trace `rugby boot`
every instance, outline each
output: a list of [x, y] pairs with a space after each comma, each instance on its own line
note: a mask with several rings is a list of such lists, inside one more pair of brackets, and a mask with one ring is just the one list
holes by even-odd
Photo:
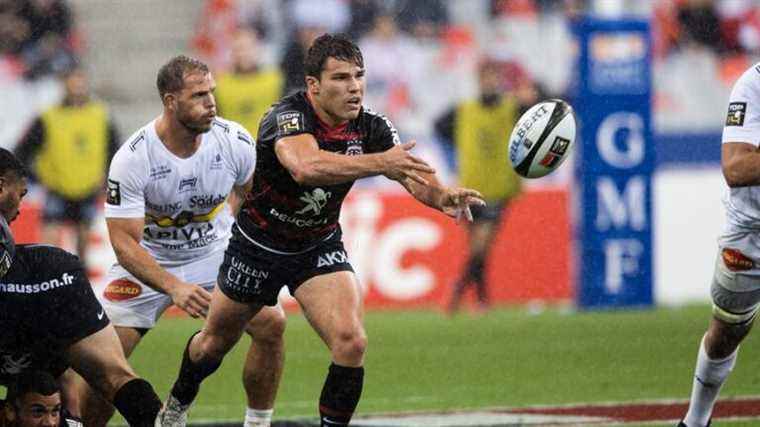
[[158, 414], [155, 425], [157, 427], [186, 427], [188, 412], [190, 408], [191, 404], [183, 405], [174, 397], [170, 394], [166, 402]]

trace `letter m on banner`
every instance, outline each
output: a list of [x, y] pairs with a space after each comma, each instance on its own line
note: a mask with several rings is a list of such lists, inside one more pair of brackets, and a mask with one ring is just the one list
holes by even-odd
[[651, 141], [651, 41], [648, 22], [635, 20], [610, 21], [587, 18], [579, 22], [576, 27], [580, 47], [577, 94], [574, 104], [581, 123], [579, 153], [575, 163], [580, 205], [576, 219], [576, 292], [578, 305], [582, 308], [606, 308], [620, 306], [649, 306], [653, 303], [652, 250], [652, 175], [654, 167], [654, 153]]

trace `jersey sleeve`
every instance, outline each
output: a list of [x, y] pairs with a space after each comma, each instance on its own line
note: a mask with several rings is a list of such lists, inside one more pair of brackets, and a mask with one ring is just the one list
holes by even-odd
[[273, 140], [276, 141], [282, 138], [307, 133], [315, 133], [316, 123], [312, 113], [306, 107], [306, 101], [294, 99], [288, 102], [283, 102], [275, 106], [271, 114], [269, 119], [273, 121], [275, 134]]
[[254, 172], [256, 164], [256, 156], [255, 141], [248, 131], [241, 126], [236, 126], [236, 131], [237, 143], [233, 144], [233, 164], [235, 168], [235, 185], [240, 186], [244, 184], [250, 179]]
[[111, 163], [107, 183], [107, 191], [105, 207], [105, 218], [139, 218], [145, 216], [145, 201], [144, 196], [145, 176], [145, 162], [140, 162], [139, 152], [131, 151], [127, 145], [118, 151]]
[[735, 84], [730, 96], [727, 114], [722, 136], [722, 142], [743, 142], [758, 146], [760, 142], [760, 71], [756, 65], [743, 74]]
[[390, 120], [383, 115], [368, 111], [370, 119], [369, 134], [366, 152], [371, 153], [383, 152], [401, 143], [398, 132]]

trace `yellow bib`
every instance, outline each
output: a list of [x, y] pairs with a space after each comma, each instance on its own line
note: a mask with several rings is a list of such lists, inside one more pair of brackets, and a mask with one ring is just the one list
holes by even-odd
[[508, 140], [517, 117], [517, 105], [513, 99], [506, 97], [498, 105], [491, 107], [483, 106], [479, 101], [469, 101], [460, 105], [457, 111], [454, 135], [457, 150], [460, 184], [465, 187], [476, 189], [482, 193], [487, 201], [503, 200], [515, 196], [520, 190], [521, 184], [519, 176], [512, 169], [508, 156]]
[[260, 119], [265, 113], [281, 96], [283, 81], [281, 74], [275, 70], [265, 70], [260, 73], [242, 75], [224, 74], [218, 78], [215, 95], [220, 114], [224, 118], [238, 122], [256, 138]]
[[38, 178], [48, 189], [73, 200], [81, 199], [91, 195], [101, 186], [104, 179], [108, 148], [108, 118], [106, 110], [101, 104], [92, 102], [80, 107], [69, 107], [61, 106], [50, 109], [42, 115], [45, 139], [35, 165], [35, 170]]

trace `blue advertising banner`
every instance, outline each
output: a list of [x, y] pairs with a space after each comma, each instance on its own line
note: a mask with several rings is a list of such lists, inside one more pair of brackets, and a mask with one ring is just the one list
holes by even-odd
[[627, 306], [648, 306], [653, 303], [652, 184], [655, 156], [651, 127], [651, 41], [649, 23], [638, 20], [611, 21], [586, 18], [576, 24], [579, 48], [577, 92], [574, 104], [580, 128], [575, 169], [578, 195], [576, 230], [577, 276], [576, 283], [578, 307], [588, 309]]

